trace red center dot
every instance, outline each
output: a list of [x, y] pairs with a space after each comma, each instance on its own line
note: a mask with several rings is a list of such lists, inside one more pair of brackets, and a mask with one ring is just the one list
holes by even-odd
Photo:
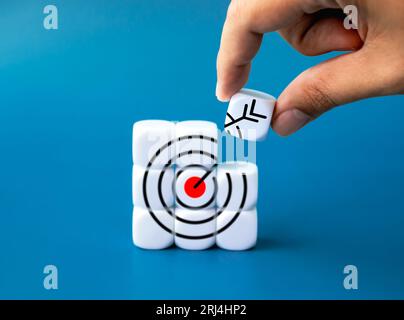
[[200, 177], [198, 177], [194, 176], [187, 179], [184, 186], [185, 191], [188, 196], [192, 198], [198, 198], [202, 196], [205, 192], [206, 188], [206, 184], [203, 180], [196, 188], [195, 185], [200, 181]]

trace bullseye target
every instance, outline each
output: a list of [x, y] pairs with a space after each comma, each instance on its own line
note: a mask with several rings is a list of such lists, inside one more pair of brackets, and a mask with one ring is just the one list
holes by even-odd
[[177, 168], [175, 184], [175, 195], [177, 204], [184, 208], [196, 210], [199, 209], [214, 207], [216, 199], [217, 189], [217, 185], [216, 178], [214, 174], [215, 168], [208, 169], [200, 165], [190, 165], [184, 168], [178, 169]]
[[[237, 185], [239, 199], [232, 199], [234, 187], [232, 174], [227, 172], [225, 176], [227, 193], [222, 205], [219, 209], [216, 204], [216, 199], [218, 191], [218, 183], [216, 178], [217, 162], [217, 156], [212, 152], [206, 151], [206, 148], [195, 149], [195, 146], [207, 142], [213, 146], [212, 148], [218, 150], [217, 139], [202, 135], [188, 135], [175, 138], [163, 144], [150, 158], [143, 175], [142, 190], [145, 205], [152, 219], [165, 231], [172, 234], [176, 237], [191, 240], [199, 240], [214, 237], [229, 228], [237, 219], [246, 204], [248, 185], [246, 175], [241, 175], [242, 183]], [[165, 214], [184, 224], [191, 225], [197, 225], [210, 224], [227, 209], [229, 203], [239, 202], [236, 210], [231, 210], [232, 216], [226, 224], [217, 229], [201, 234], [194, 234], [191, 227], [188, 232], [177, 232], [173, 226], [166, 225], [161, 217], [161, 208], [154, 208], [149, 199], [157, 195]], [[175, 214], [175, 210], [168, 205], [163, 190], [165, 175], [171, 170], [175, 170], [175, 176], [171, 187], [175, 197], [176, 206], [194, 211], [207, 209], [212, 210], [213, 214], [202, 219], [185, 218]], [[161, 158], [166, 155], [168, 149], [178, 150], [164, 165], [158, 172], [158, 181], [155, 185], [154, 192], [150, 194], [151, 173], [155, 174], [154, 162], [161, 163]], [[211, 162], [213, 166], [204, 166], [200, 164], [190, 164], [185, 166], [175, 167], [179, 160], [186, 160], [181, 163], [188, 163], [187, 156], [195, 159], [196, 155]], [[178, 148], [180, 142], [182, 147]], [[185, 144], [182, 142], [190, 142]]]

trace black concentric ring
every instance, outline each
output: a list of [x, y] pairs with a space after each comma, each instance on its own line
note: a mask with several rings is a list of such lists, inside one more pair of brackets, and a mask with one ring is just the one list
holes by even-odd
[[[180, 238], [197, 240], [209, 238], [218, 234], [224, 231], [232, 225], [237, 219], [244, 207], [247, 195], [247, 178], [245, 173], [242, 174], [243, 180], [243, 194], [239, 208], [232, 219], [224, 226], [220, 229], [212, 233], [203, 235], [193, 236], [178, 233], [165, 226], [156, 216], [151, 207], [147, 195], [147, 180], [149, 173], [149, 171], [157, 157], [167, 148], [177, 142], [189, 139], [197, 139], [206, 140], [217, 144], [217, 140], [213, 138], [200, 135], [190, 135], [171, 140], [165, 144], [159, 149], [156, 152], [152, 157], [147, 166], [143, 179], [143, 186], [142, 186], [145, 205], [154, 221], [164, 230]], [[186, 220], [175, 216], [175, 215], [166, 204], [163, 198], [161, 188], [161, 184], [165, 173], [175, 160], [183, 156], [193, 154], [200, 154], [211, 158], [212, 160], [217, 161], [217, 157], [214, 155], [202, 150], [189, 150], [176, 155], [166, 163], [159, 177], [158, 190], [159, 197], [166, 212], [180, 221], [190, 224], [194, 224], [205, 223], [213, 220], [225, 210], [231, 198], [232, 190], [232, 183], [230, 174], [226, 173], [229, 186], [229, 189], [227, 197], [223, 207], [213, 216], [201, 221], [203, 222]]]

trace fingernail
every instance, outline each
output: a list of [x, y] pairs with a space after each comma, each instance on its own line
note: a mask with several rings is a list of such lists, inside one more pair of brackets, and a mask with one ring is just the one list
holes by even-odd
[[230, 100], [225, 98], [222, 95], [222, 87], [220, 83], [218, 82], [217, 81], [216, 88], [216, 96], [218, 100], [222, 102], [226, 102]]
[[275, 120], [272, 127], [279, 135], [283, 136], [287, 136], [292, 134], [300, 129], [310, 121], [312, 120], [312, 117], [303, 112], [298, 109], [292, 109], [284, 112], [279, 115]]

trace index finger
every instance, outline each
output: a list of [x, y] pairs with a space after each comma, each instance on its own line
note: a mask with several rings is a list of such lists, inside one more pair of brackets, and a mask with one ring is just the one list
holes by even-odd
[[260, 47], [264, 33], [278, 30], [290, 24], [299, 20], [304, 14], [314, 12], [320, 9], [317, 1], [309, 0], [233, 0], [229, 6], [225, 23], [223, 28], [220, 47], [217, 59], [217, 79], [216, 96], [221, 101], [226, 101], [235, 93], [240, 90], [247, 81], [250, 69], [251, 61], [253, 59]]

